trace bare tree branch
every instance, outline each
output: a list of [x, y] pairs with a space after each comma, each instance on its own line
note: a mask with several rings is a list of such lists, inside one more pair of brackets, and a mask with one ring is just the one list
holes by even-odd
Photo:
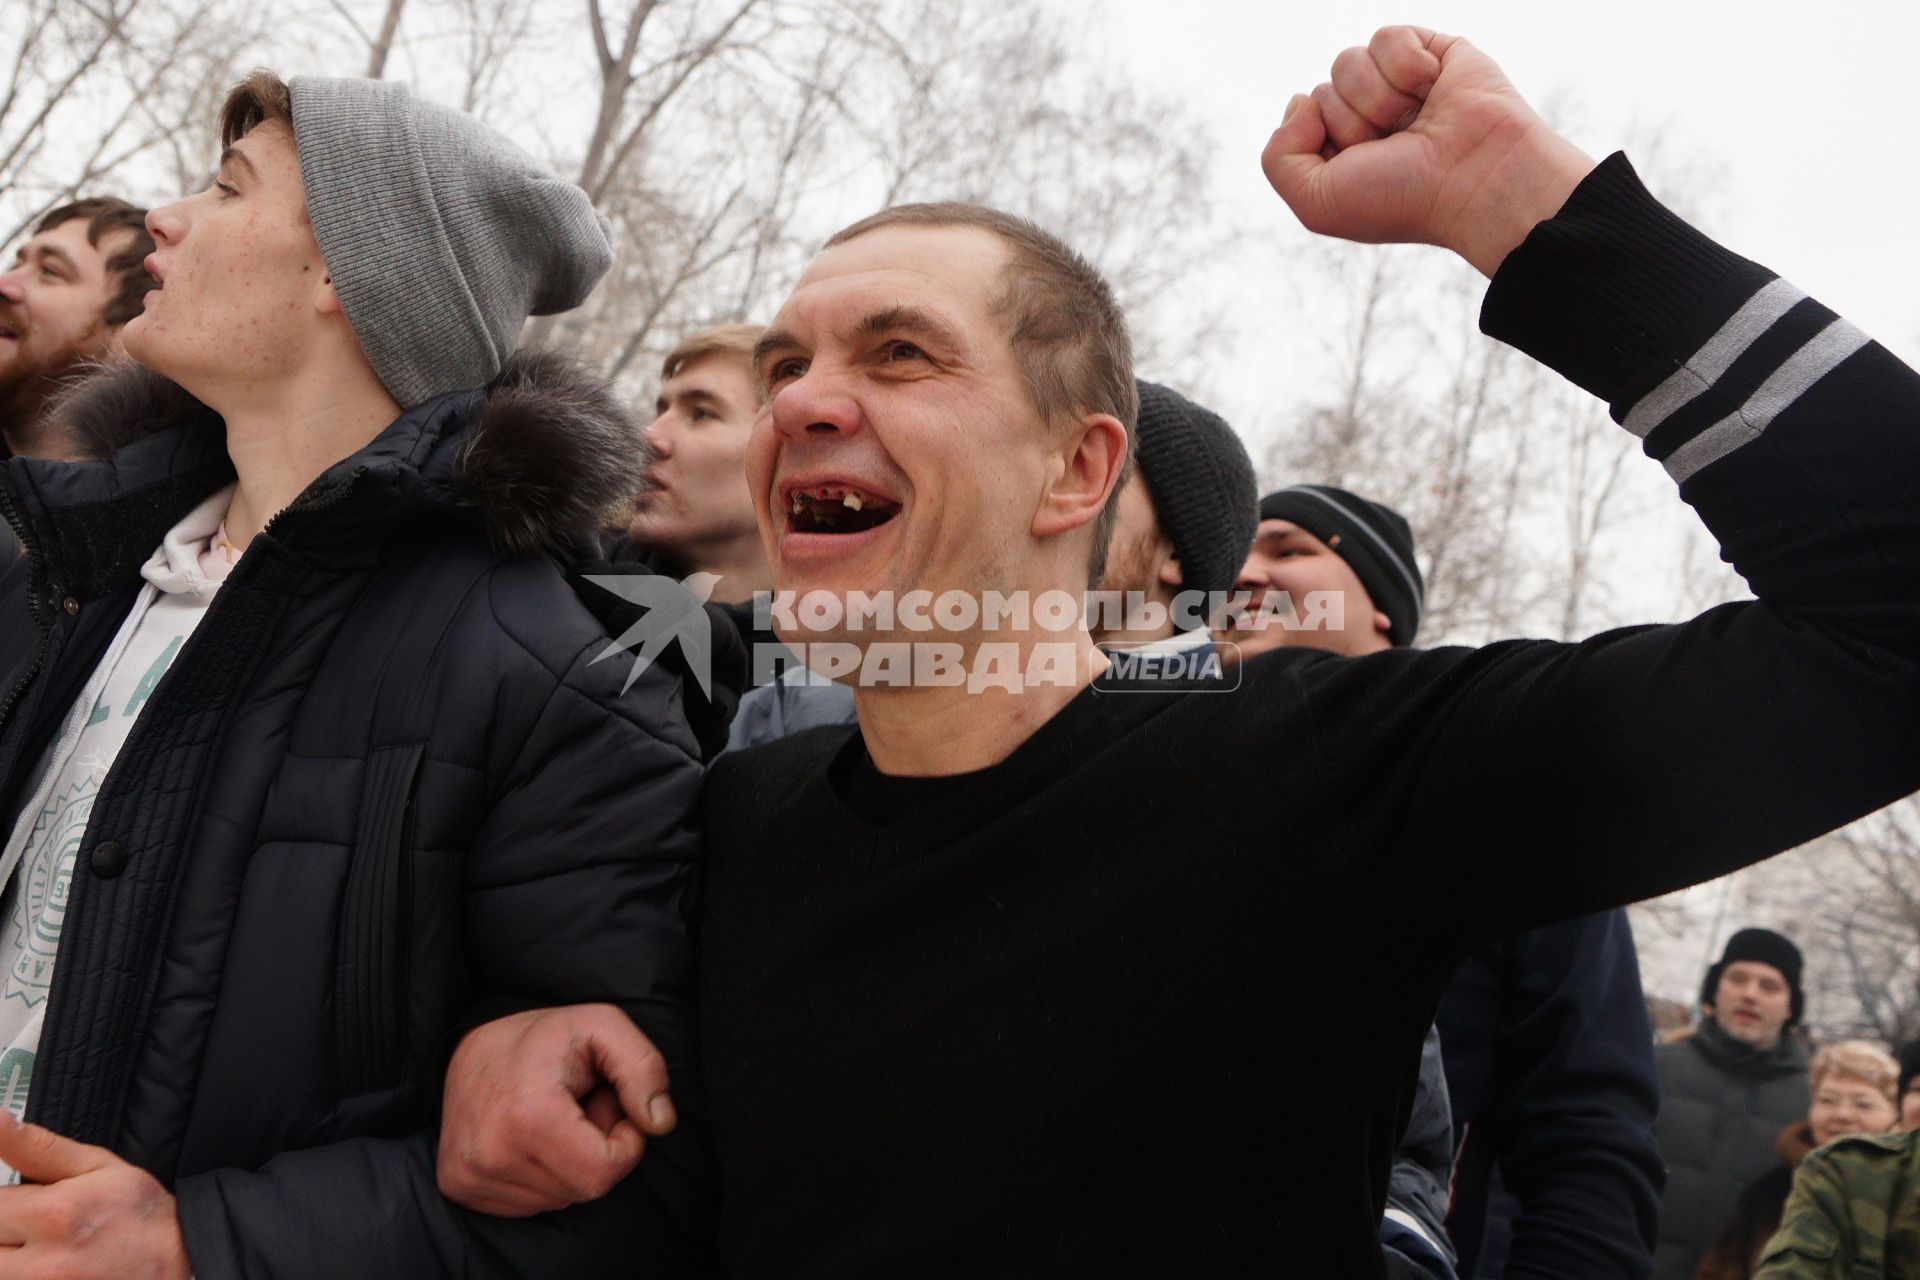
[[406, 0], [389, 0], [387, 8], [378, 35], [369, 42], [370, 49], [368, 65], [365, 74], [367, 78], [377, 80], [383, 78], [386, 66], [399, 26]]
[[[58, 85], [49, 92], [39, 111], [29, 122], [6, 152], [0, 154], [0, 174], [4, 174], [13, 167], [23, 148], [38, 137], [48, 118], [74, 88], [94, 67], [108, 48], [120, 38], [122, 26], [139, 0], [131, 0], [126, 9], [104, 21], [91, 49], [86, 52]], [[0, 190], [6, 189], [4, 179], [0, 179]]]
[[375, 38], [362, 26], [343, 0], [326, 0], [328, 5], [349, 28], [361, 43], [371, 48], [375, 43]]

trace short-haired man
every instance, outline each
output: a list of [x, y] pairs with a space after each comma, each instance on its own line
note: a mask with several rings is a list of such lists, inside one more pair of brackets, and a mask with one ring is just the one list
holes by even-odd
[[[139, 312], [141, 296], [152, 283], [142, 263], [155, 246], [144, 225], [145, 211], [115, 197], [94, 196], [57, 207], [42, 217], [0, 278], [0, 458], [17, 455], [55, 458], [74, 457], [86, 449], [46, 418], [46, 407], [59, 389], [89, 362], [100, 360], [113, 351], [123, 325]], [[0, 523], [0, 566], [13, 558], [20, 546], [11, 529]]]
[[447, 1050], [456, 1028], [499, 1007], [601, 1000], [646, 1025], [693, 1103], [691, 952], [684, 913], [701, 765], [671, 677], [594, 660], [607, 638], [554, 566], [639, 486], [637, 426], [605, 387], [556, 356], [512, 356], [525, 317], [577, 306], [611, 261], [606, 231], [584, 194], [475, 121], [379, 81], [279, 79], [260, 71], [226, 100], [219, 170], [208, 190], [151, 212], [153, 290], [123, 336], [139, 367], [88, 383], [53, 412], [140, 437], [98, 462], [8, 461], [0, 504], [30, 550], [0, 581], [0, 796], [6, 797], [0, 949], [0, 1158], [35, 1186], [0, 1187], [5, 1269], [70, 1277], [553, 1276], [684, 1270], [710, 1225], [710, 1189], [697, 1115], [672, 1136], [664, 1100], [629, 1093], [627, 1122], [548, 1130], [549, 1150], [651, 1147], [647, 1168], [600, 1205], [521, 1223], [458, 1211], [435, 1192], [436, 1108]]
[[[1725, 874], [1920, 786], [1920, 463], [1920, 378], [1788, 285], [1694, 232], [1652, 200], [1620, 157], [1596, 165], [1534, 115], [1491, 61], [1465, 41], [1401, 26], [1340, 57], [1332, 83], [1296, 100], [1266, 149], [1267, 176], [1309, 228], [1357, 239], [1438, 242], [1494, 276], [1482, 323], [1606, 396], [1676, 478], [1759, 597], [1679, 626], [1612, 633], [1577, 645], [1541, 642], [1344, 657], [1292, 647], [1245, 663], [1238, 690], [1103, 683], [1100, 651], [1042, 606], [1025, 633], [967, 636], [960, 659], [981, 681], [857, 687], [859, 730], [822, 729], [721, 758], [708, 779], [701, 971], [703, 1050], [726, 1191], [721, 1253], [735, 1276], [1277, 1271], [1300, 1276], [1378, 1276], [1386, 1169], [1408, 1107], [1421, 1044], [1450, 973], [1477, 946], [1520, 930]], [[762, 339], [758, 369], [771, 396], [749, 448], [750, 474], [777, 587], [825, 592], [990, 591], [1052, 601], [1098, 577], [1136, 405], [1120, 312], [1096, 273], [1053, 240], [1002, 214], [922, 205], [854, 224], [814, 260]], [[552, 1010], [473, 1031], [450, 1078], [445, 1130], [504, 1170], [521, 1171], [465, 1082], [506, 1081], [560, 1105], [568, 1072], [645, 1049], [551, 1028]], [[865, 651], [915, 634], [846, 630]], [[852, 487], [873, 498], [853, 520], [834, 509]]]
[[1803, 958], [1796, 944], [1769, 928], [1743, 928], [1730, 937], [1719, 960], [1705, 974], [1698, 999], [1703, 1018], [1690, 1036], [1656, 1049], [1661, 1094], [1656, 1136], [1667, 1167], [1667, 1181], [1660, 1208], [1655, 1280], [1689, 1280], [1749, 1183], [1778, 1164], [1774, 1143], [1783, 1129], [1805, 1117], [1809, 1057], [1804, 1040], [1790, 1031], [1804, 1017]]
[[655, 417], [644, 433], [653, 455], [627, 536], [637, 545], [654, 553], [656, 567], [677, 577], [707, 572], [717, 577], [709, 598], [720, 603], [741, 603], [772, 584], [746, 479], [745, 456], [747, 439], [761, 402], [750, 357], [762, 327], [735, 323], [696, 331], [664, 358]]
[[[1253, 526], [1252, 497], [1257, 491], [1252, 462], [1236, 433], [1221, 417], [1168, 388], [1139, 379], [1140, 414], [1134, 459], [1118, 498], [1099, 592], [1088, 620], [1097, 643], [1126, 650], [1117, 661], [1139, 665], [1148, 655], [1165, 661], [1212, 642], [1206, 624], [1212, 599], [1230, 589], [1237, 558], [1243, 555]], [[856, 713], [851, 688], [796, 665], [743, 697], [728, 740], [732, 749], [774, 741], [803, 729], [855, 723]], [[1182, 662], [1167, 671], [1218, 670], [1218, 666]]]
[[155, 246], [145, 227], [145, 210], [113, 197], [97, 196], [59, 206], [42, 217], [0, 278], [0, 433], [8, 456], [68, 457], [76, 450], [46, 418], [45, 409], [60, 389], [82, 367], [111, 353], [125, 324], [140, 312], [142, 296], [153, 284], [142, 263]]

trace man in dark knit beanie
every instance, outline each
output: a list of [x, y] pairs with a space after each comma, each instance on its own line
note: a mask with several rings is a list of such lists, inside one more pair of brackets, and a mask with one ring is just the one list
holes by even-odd
[[[1510, 937], [1476, 951], [1454, 977], [1437, 1015], [1438, 1036], [1423, 1059], [1412, 1111], [1391, 1171], [1383, 1243], [1394, 1275], [1449, 1276], [1444, 1240], [1455, 1250], [1458, 1274], [1468, 1280], [1512, 1274], [1580, 1273], [1601, 1280], [1645, 1275], [1652, 1247], [1650, 1221], [1661, 1173], [1651, 1127], [1657, 1091], [1652, 1045], [1630, 926], [1623, 909], [1574, 918]], [[1250, 649], [1285, 644], [1355, 654], [1403, 646], [1417, 634], [1424, 595], [1409, 524], [1388, 507], [1332, 486], [1298, 485], [1269, 494], [1260, 504], [1261, 528], [1238, 583], [1244, 590], [1286, 590], [1302, 600], [1316, 590], [1341, 592], [1350, 626], [1288, 629], [1277, 624], [1251, 634]], [[1606, 1213], [1617, 1226], [1597, 1236], [1588, 1230], [1578, 1205]]]
[[1260, 500], [1254, 545], [1237, 578], [1236, 586], [1253, 594], [1246, 610], [1224, 626], [1218, 638], [1232, 642], [1222, 657], [1237, 659], [1292, 643], [1354, 656], [1411, 644], [1418, 631], [1424, 602], [1424, 586], [1408, 521], [1390, 508], [1333, 486], [1302, 484], [1272, 492]]
[[1733, 1209], [1740, 1190], [1776, 1164], [1775, 1141], [1782, 1129], [1803, 1117], [1807, 1103], [1808, 1050], [1804, 1039], [1788, 1032], [1804, 1017], [1803, 957], [1795, 943], [1769, 928], [1743, 928], [1730, 937], [1719, 960], [1706, 971], [1699, 1005], [1705, 1016], [1691, 1036], [1656, 1049], [1662, 1099], [1655, 1131], [1669, 1173], [1660, 1208], [1655, 1275], [1658, 1280], [1688, 1280]]
[[[1801, 1023], [1805, 1010], [1805, 994], [1802, 981], [1804, 961], [1800, 948], [1782, 934], [1767, 928], [1747, 927], [1731, 935], [1720, 958], [1704, 975], [1699, 1000], [1700, 1007], [1724, 1025], [1731, 1035], [1762, 1048], [1770, 1046], [1782, 1032]], [[1785, 984], [1789, 998], [1785, 1022], [1777, 1022], [1765, 999], [1779, 981]], [[1727, 982], [1736, 965], [1758, 966], [1750, 975], [1767, 980], [1761, 984]]]
[[1133, 468], [1121, 492], [1101, 590], [1122, 596], [1104, 604], [1120, 618], [1095, 615], [1096, 638], [1104, 645], [1134, 646], [1190, 636], [1195, 644], [1208, 640], [1209, 598], [1222, 596], [1232, 587], [1254, 533], [1255, 472], [1243, 443], [1224, 419], [1167, 387], [1139, 379], [1140, 412], [1135, 434]]

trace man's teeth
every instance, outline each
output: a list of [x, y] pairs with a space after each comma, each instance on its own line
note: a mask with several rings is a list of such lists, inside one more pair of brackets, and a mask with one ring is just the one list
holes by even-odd
[[[862, 490], [854, 488], [838, 495], [838, 501], [844, 506], [855, 511], [861, 511], [868, 501]], [[810, 496], [802, 491], [796, 489], [790, 496], [790, 511], [796, 514], [802, 511]], [[813, 500], [831, 503], [835, 498], [835, 491], [830, 488], [823, 488], [812, 496]]]

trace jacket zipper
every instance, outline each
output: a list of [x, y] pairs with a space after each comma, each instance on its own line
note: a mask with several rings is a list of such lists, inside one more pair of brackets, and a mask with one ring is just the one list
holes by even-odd
[[322, 493], [298, 499], [271, 518], [260, 532], [264, 535], [272, 532], [290, 517], [297, 517], [329, 509], [343, 501], [358, 482], [367, 472], [367, 466], [360, 466], [350, 472], [331, 488]]

